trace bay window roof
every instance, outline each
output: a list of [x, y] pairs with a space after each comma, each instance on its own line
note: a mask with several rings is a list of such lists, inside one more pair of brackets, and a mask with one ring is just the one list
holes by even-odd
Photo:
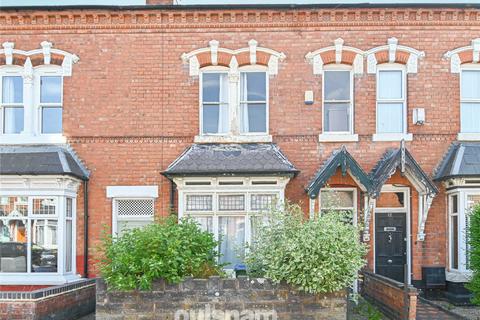
[[58, 145], [54, 146], [42, 145], [36, 146], [0, 146], [0, 175], [66, 175], [75, 177], [84, 180], [88, 180], [89, 176], [89, 172], [75, 154], [68, 146]]
[[457, 177], [480, 177], [480, 143], [470, 142], [460, 142], [462, 143], [455, 142], [450, 147], [437, 169], [434, 179], [439, 181]]
[[269, 143], [264, 144], [258, 143], [252, 143], [250, 144], [194, 144], [185, 150], [163, 173], [166, 177], [177, 176], [193, 176], [197, 175], [201, 176], [233, 175], [247, 174], [254, 175], [266, 174], [271, 175], [294, 175], [299, 172], [280, 150], [277, 145]]

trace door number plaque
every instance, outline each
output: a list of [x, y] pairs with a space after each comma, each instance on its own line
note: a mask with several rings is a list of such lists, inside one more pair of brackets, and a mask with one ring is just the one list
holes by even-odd
[[384, 231], [389, 232], [394, 232], [396, 231], [396, 227], [384, 227]]

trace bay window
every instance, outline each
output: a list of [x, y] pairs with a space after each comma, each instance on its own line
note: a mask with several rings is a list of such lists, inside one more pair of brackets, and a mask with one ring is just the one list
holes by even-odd
[[1, 98], [2, 119], [3, 117], [2, 125], [4, 134], [20, 134], [24, 129], [24, 116], [23, 93], [23, 78], [20, 76], [1, 76], [0, 79], [2, 91]]
[[353, 133], [353, 84], [351, 71], [347, 70], [328, 70], [324, 71], [323, 86], [323, 133]]
[[13, 194], [0, 196], [0, 276], [8, 274], [38, 274], [42, 273], [61, 274], [73, 273], [75, 262], [74, 242], [75, 238], [75, 209], [74, 198], [62, 196], [30, 196]]
[[211, 232], [219, 243], [218, 251], [219, 255], [218, 260], [228, 270], [233, 270], [237, 264], [243, 264], [245, 253], [245, 244], [253, 241], [256, 227], [263, 214], [273, 206], [283, 197], [284, 185], [273, 181], [251, 181], [242, 179], [238, 181], [214, 181], [200, 185], [190, 181], [177, 183], [179, 190], [179, 217], [189, 217], [195, 220], [203, 230]]
[[461, 72], [460, 94], [461, 104], [461, 133], [480, 133], [480, 70], [472, 68], [473, 69], [464, 68]]
[[228, 132], [229, 128], [229, 107], [228, 103], [229, 95], [229, 91], [228, 74], [225, 72], [203, 72], [201, 79], [201, 101], [202, 99], [201, 111], [202, 115], [201, 120], [202, 134], [224, 134]]
[[240, 72], [240, 85], [241, 131], [243, 133], [267, 133], [267, 77], [266, 72]]

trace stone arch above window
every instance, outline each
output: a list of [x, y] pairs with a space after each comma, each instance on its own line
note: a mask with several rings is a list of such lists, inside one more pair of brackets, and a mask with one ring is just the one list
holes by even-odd
[[364, 52], [360, 49], [348, 46], [344, 46], [344, 41], [341, 37], [334, 41], [334, 45], [316, 50], [308, 53], [305, 57], [313, 66], [313, 73], [317, 75], [319, 74], [323, 74], [324, 66], [328, 64], [343, 64], [352, 65], [355, 74], [363, 74], [363, 58]]
[[3, 49], [0, 49], [0, 67], [4, 65], [7, 66], [12, 66], [16, 65], [25, 67], [25, 77], [32, 73], [32, 68], [41, 65], [57, 65], [61, 67], [63, 76], [71, 76], [72, 72], [72, 65], [80, 60], [75, 54], [69, 53], [65, 51], [54, 48], [52, 42], [44, 41], [40, 44], [42, 48], [27, 51], [15, 49], [15, 44], [12, 42], [6, 42], [2, 43]]
[[388, 63], [398, 63], [406, 65], [406, 69], [407, 73], [417, 73], [418, 67], [418, 60], [425, 57], [425, 53], [416, 49], [398, 44], [398, 39], [394, 38], [388, 38], [387, 44], [385, 45], [373, 48], [365, 52], [367, 59], [367, 72], [370, 74], [376, 74], [377, 64]]
[[450, 65], [451, 73], [460, 73], [461, 65], [468, 63], [478, 64], [480, 61], [480, 38], [476, 38], [471, 41], [471, 45], [458, 48], [455, 49], [446, 53], [443, 58], [450, 59]]
[[224, 66], [230, 68], [231, 71], [235, 71], [239, 67], [247, 65], [263, 65], [267, 67], [269, 75], [274, 75], [278, 74], [278, 62], [285, 59], [285, 54], [271, 49], [258, 46], [258, 42], [252, 39], [248, 43], [248, 47], [246, 47], [234, 50], [220, 47], [219, 41], [215, 40], [211, 40], [208, 47], [197, 49], [187, 53], [183, 53], [181, 57], [184, 62], [189, 64], [189, 72], [190, 76], [198, 76], [201, 68], [208, 66]]

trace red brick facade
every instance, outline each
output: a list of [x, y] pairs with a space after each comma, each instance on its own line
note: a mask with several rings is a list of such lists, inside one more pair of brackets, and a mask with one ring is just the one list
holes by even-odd
[[[112, 201], [106, 198], [106, 187], [117, 185], [159, 185], [159, 199], [155, 202], [157, 215], [166, 215], [169, 209], [170, 181], [160, 174], [193, 140], [199, 131], [199, 79], [189, 76], [188, 66], [181, 61], [182, 53], [206, 47], [211, 39], [219, 40], [221, 47], [233, 49], [245, 47], [250, 39], [257, 39], [259, 46], [285, 53], [286, 59], [279, 63], [278, 75], [271, 77], [269, 82], [270, 134], [291, 162], [300, 170], [300, 174], [291, 180], [286, 189], [286, 198], [299, 203], [308, 211], [308, 198], [305, 192], [305, 186], [333, 151], [343, 145], [368, 173], [379, 160], [387, 148], [399, 146], [399, 142], [372, 142], [376, 126], [375, 75], [365, 72], [354, 79], [355, 112], [354, 125], [359, 142], [320, 143], [318, 136], [322, 131], [322, 77], [314, 75], [312, 67], [304, 58], [307, 53], [332, 45], [334, 40], [341, 37], [345, 44], [365, 51], [386, 44], [389, 37], [397, 37], [400, 44], [425, 52], [425, 57], [418, 62], [418, 72], [408, 75], [408, 132], [413, 134], [413, 141], [405, 144], [425, 172], [431, 175], [459, 131], [459, 75], [450, 73], [450, 62], [442, 57], [447, 51], [467, 45], [480, 34], [480, 10], [466, 8], [361, 8], [337, 9], [302, 9], [160, 10], [79, 10], [19, 11], [8, 10], [0, 13], [0, 40], [14, 42], [17, 49], [32, 50], [45, 40], [52, 42], [55, 47], [78, 55], [81, 59], [73, 68], [73, 75], [64, 80], [64, 132], [70, 144], [91, 172], [89, 187], [89, 264], [94, 276], [95, 249], [104, 225], [112, 225]], [[443, 189], [435, 198], [427, 220], [425, 241], [416, 241], [418, 217], [417, 194], [412, 187], [411, 212], [413, 280], [421, 279], [421, 265], [447, 265], [446, 199]], [[77, 208], [77, 269], [81, 274], [83, 267], [83, 192], [79, 193]], [[426, 120], [424, 126], [412, 125], [412, 111], [414, 107], [425, 108]], [[314, 104], [309, 106], [304, 103], [305, 90], [314, 90]], [[387, 182], [411, 185], [409, 181], [397, 174]], [[356, 184], [334, 177], [330, 184]], [[379, 63], [389, 58], [379, 53], [376, 58]], [[398, 53], [396, 60], [402, 62], [407, 58]], [[346, 63], [354, 58], [345, 55]], [[372, 264], [372, 252], [368, 258]]]

